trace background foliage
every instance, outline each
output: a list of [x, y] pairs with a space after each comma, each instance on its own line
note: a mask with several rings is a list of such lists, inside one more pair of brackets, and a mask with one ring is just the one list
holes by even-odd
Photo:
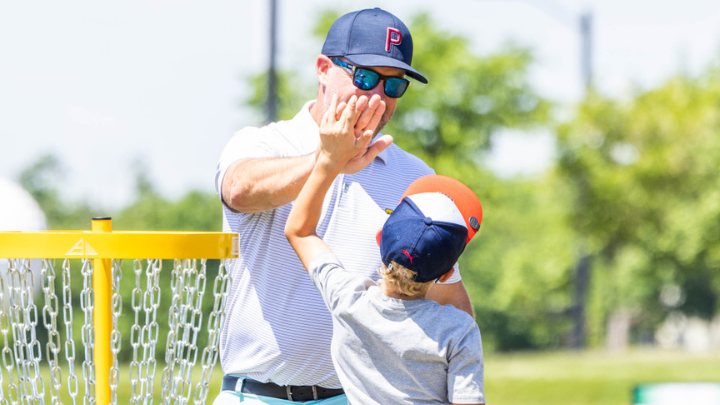
[[[592, 94], [579, 107], [576, 119], [558, 128], [560, 155], [557, 172], [573, 186], [576, 204], [572, 207], [571, 220], [574, 228], [588, 240], [598, 260], [593, 293], [596, 297], [594, 315], [596, 324], [614, 312], [625, 311], [633, 315], [637, 334], [649, 334], [670, 311], [680, 311], [685, 314], [710, 319], [718, 314], [720, 283], [720, 119], [720, 71], [712, 68], [697, 77], [676, 76], [660, 88], [638, 94], [630, 101], [618, 102]], [[674, 300], [661, 300], [663, 292], [681, 291], [681, 296]]]

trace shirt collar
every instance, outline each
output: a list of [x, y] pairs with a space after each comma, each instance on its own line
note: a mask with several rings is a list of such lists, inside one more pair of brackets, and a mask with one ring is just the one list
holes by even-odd
[[[299, 128], [303, 128], [303, 134], [312, 138], [315, 142], [319, 142], [319, 127], [310, 113], [310, 109], [316, 101], [311, 99], [310, 101], [306, 102], [299, 112], [296, 115], [293, 119], [297, 124]], [[388, 148], [385, 149], [376, 156], [385, 164], [388, 164], [389, 157]], [[381, 134], [379, 133], [373, 140], [374, 143]], [[307, 133], [305, 133], [305, 128], [307, 128]]]

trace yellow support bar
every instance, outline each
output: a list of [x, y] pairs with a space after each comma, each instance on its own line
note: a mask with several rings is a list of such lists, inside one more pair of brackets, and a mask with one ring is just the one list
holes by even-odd
[[[93, 259], [94, 315], [94, 326], [95, 330], [94, 349], [95, 373], [95, 396], [96, 404], [102, 405], [111, 403], [110, 372], [112, 365], [112, 354], [110, 345], [112, 329], [112, 310], [111, 306], [112, 292], [112, 280], [111, 276], [112, 266], [111, 259]], [[112, 222], [110, 217], [92, 219], [92, 232], [110, 233], [112, 229]]]
[[148, 232], [116, 231], [97, 233], [86, 231], [40, 231], [36, 232], [0, 232], [0, 258], [78, 259], [82, 258], [101, 259], [220, 259], [237, 257], [237, 234], [213, 232]]

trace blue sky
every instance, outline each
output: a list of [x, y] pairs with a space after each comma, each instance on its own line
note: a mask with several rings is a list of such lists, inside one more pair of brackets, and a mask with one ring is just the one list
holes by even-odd
[[[111, 209], [122, 206], [133, 199], [132, 181], [138, 158], [146, 162], [148, 174], [164, 195], [174, 198], [192, 189], [212, 191], [216, 160], [229, 137], [240, 127], [258, 123], [241, 104], [248, 93], [244, 78], [263, 69], [267, 60], [267, 5], [265, 0], [167, 1], [150, 0], [118, 2], [69, 1], [3, 2], [0, 12], [0, 177], [15, 179], [19, 172], [47, 152], [58, 155], [67, 169], [61, 185], [65, 198], [85, 201]], [[329, 8], [346, 11], [380, 5], [407, 21], [419, 11], [428, 11], [442, 29], [469, 37], [478, 54], [489, 54], [512, 42], [535, 49], [536, 61], [531, 72], [531, 83], [543, 95], [569, 108], [583, 94], [579, 70], [579, 37], [572, 18], [585, 9], [594, 12], [594, 68], [597, 86], [604, 93], [623, 99], [637, 89], [655, 87], [677, 71], [699, 72], [720, 55], [720, 6], [716, 0], [656, 1], [643, 0], [531, 1], [477, 0], [399, 0], [383, 3], [364, 1], [280, 0], [279, 63], [296, 69], [308, 80], [312, 80], [312, 64], [322, 44], [309, 35], [317, 11]], [[549, 134], [526, 134], [514, 132], [496, 138], [490, 165], [503, 174], [531, 173], [546, 166], [553, 153]]]

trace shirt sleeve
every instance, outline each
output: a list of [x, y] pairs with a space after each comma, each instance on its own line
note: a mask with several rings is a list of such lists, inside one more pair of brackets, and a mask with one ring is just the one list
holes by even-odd
[[346, 270], [335, 255], [330, 252], [319, 254], [312, 262], [309, 267], [308, 272], [316, 288], [320, 293], [327, 307], [331, 312], [340, 307], [344, 307], [350, 303], [346, 301], [352, 301], [360, 295], [355, 293], [366, 291], [369, 287], [375, 284], [372, 280], [366, 277], [352, 273]]
[[277, 157], [281, 156], [280, 152], [276, 148], [273, 141], [276, 137], [275, 131], [268, 127], [259, 128], [247, 127], [235, 133], [225, 147], [218, 162], [215, 178], [215, 187], [218, 194], [222, 197], [222, 181], [227, 170], [231, 164], [241, 159], [252, 158], [258, 158]]
[[484, 363], [481, 338], [479, 329], [473, 320], [470, 326], [464, 334], [460, 336], [457, 342], [452, 349], [449, 360], [447, 381], [448, 391], [448, 398], [451, 403], [474, 404], [485, 404], [484, 385]]
[[455, 271], [451, 277], [446, 281], [438, 284], [452, 284], [460, 282], [462, 280], [459, 269], [459, 264], [457, 262], [452, 268], [456, 270]]

